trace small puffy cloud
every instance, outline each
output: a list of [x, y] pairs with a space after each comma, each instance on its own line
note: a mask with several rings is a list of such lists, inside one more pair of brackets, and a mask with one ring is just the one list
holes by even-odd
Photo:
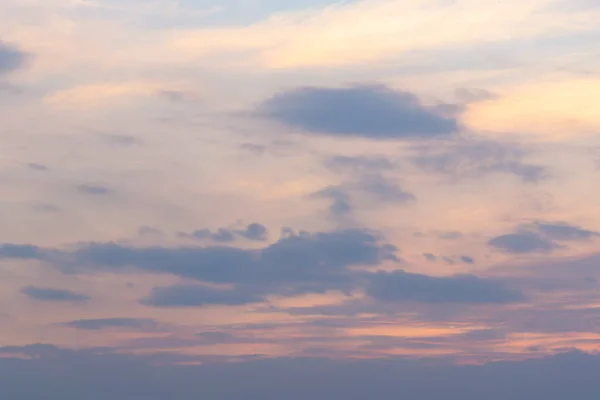
[[344, 88], [331, 88], [309, 87], [299, 88], [277, 94], [260, 105], [258, 110], [258, 114], [301, 130], [315, 134], [324, 134], [337, 137], [357, 137], [373, 139], [427, 139], [450, 136], [458, 130], [458, 123], [454, 117], [445, 115], [437, 108], [424, 106], [417, 97], [410, 93], [393, 90], [383, 86], [372, 85]]
[[248, 225], [245, 230], [241, 231], [237, 231], [237, 233], [247, 239], [255, 241], [263, 241], [267, 240], [268, 236], [268, 231], [265, 226], [258, 223], [253, 223]]
[[532, 232], [521, 232], [519, 233], [515, 233], [503, 235], [491, 239], [487, 242], [491, 246], [507, 253], [517, 254], [521, 254], [539, 252], [550, 252], [558, 247], [555, 243], [550, 240], [544, 238], [539, 234]]
[[423, 256], [429, 261], [433, 262], [437, 261], [437, 257], [434, 254], [430, 253], [423, 253]]
[[179, 286], [162, 287], [154, 288], [148, 297], [142, 299], [142, 303], [149, 306], [158, 307], [196, 307], [210, 305], [240, 305], [264, 301], [263, 297], [255, 293], [238, 289], [220, 289], [197, 285], [177, 285]]
[[30, 298], [38, 301], [57, 302], [65, 302], [80, 303], [88, 301], [90, 297], [86, 295], [66, 290], [53, 288], [29, 286], [22, 289], [22, 293], [26, 295]]
[[409, 273], [402, 271], [395, 271], [390, 273], [382, 272], [373, 275], [366, 294], [377, 300], [388, 302], [395, 302], [408, 301], [428, 303], [457, 303], [480, 304], [503, 304], [523, 301], [525, 297], [522, 292], [510, 288], [498, 281], [480, 278], [473, 275], [461, 275], [446, 277], [438, 277]]
[[468, 256], [461, 256], [460, 259], [463, 263], [470, 264], [474, 264], [475, 262], [475, 261], [472, 257]]
[[104, 319], [83, 319], [71, 321], [64, 324], [66, 326], [81, 330], [99, 330], [115, 328], [142, 330], [156, 329], [161, 324], [151, 319], [127, 318], [106, 318]]

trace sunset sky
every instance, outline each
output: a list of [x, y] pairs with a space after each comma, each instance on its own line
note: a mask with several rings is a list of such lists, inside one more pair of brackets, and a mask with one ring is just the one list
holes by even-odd
[[[143, 394], [151, 373], [175, 399], [363, 399], [359, 390], [382, 390], [379, 399], [395, 398], [392, 370], [413, 382], [456, 374], [456, 382], [478, 382], [470, 393], [455, 396], [462, 400], [488, 398], [494, 384], [489, 372], [539, 374], [540, 387], [553, 384], [543, 367], [581, 384], [581, 399], [600, 390], [582, 371], [600, 371], [600, 184], [600, 1], [591, 0], [0, 0], [0, 368], [2, 385], [14, 399], [79, 399], [96, 389], [94, 400], [168, 398], [159, 389]], [[86, 373], [101, 368], [114, 372], [118, 365], [133, 376], [114, 385], [120, 397], [103, 397], [106, 381]], [[405, 390], [406, 400], [440, 398], [416, 383]], [[367, 380], [361, 389], [336, 392], [336, 382], [351, 382], [355, 375]], [[523, 399], [565, 399], [560, 385]], [[303, 378], [321, 382], [324, 391], [299, 392]], [[326, 384], [315, 370], [338, 373]], [[232, 380], [203, 393], [199, 385]], [[250, 369], [265, 383], [246, 383]], [[52, 384], [66, 379], [77, 382], [71, 389]]]

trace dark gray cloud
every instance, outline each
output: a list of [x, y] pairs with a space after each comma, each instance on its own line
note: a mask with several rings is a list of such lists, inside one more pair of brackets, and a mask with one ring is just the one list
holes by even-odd
[[490, 240], [488, 244], [509, 253], [549, 252], [560, 247], [556, 242], [565, 241], [577, 241], [588, 240], [594, 237], [600, 236], [600, 233], [562, 222], [544, 222], [536, 221], [536, 222], [525, 224], [518, 226], [515, 233], [508, 234], [499, 236]]
[[0, 247], [0, 258], [15, 259], [38, 259], [43, 258], [43, 253], [38, 247], [31, 245], [5, 244], [1, 244]]
[[460, 259], [463, 262], [467, 264], [474, 264], [475, 262], [475, 261], [472, 257], [468, 256], [461, 256]]
[[88, 301], [90, 297], [86, 295], [67, 290], [43, 287], [28, 286], [22, 289], [22, 293], [35, 300], [41, 301], [58, 302], [70, 302], [79, 303]]
[[539, 234], [531, 232], [522, 232], [503, 235], [493, 238], [488, 241], [488, 244], [493, 247], [508, 253], [519, 254], [538, 252], [550, 252], [558, 247], [555, 243], [542, 237]]
[[[27, 251], [25, 255], [47, 261], [63, 271], [71, 273], [130, 271], [134, 269], [154, 273], [168, 274], [201, 282], [225, 285], [228, 289], [185, 284], [178, 286], [154, 289], [143, 302], [148, 305], [161, 307], [200, 306], [211, 304], [231, 305], [258, 302], [270, 295], [294, 295], [304, 293], [321, 293], [331, 289], [350, 293], [360, 288], [366, 288], [370, 296], [379, 301], [409, 301], [429, 303], [507, 303], [521, 300], [523, 295], [497, 281], [470, 276], [435, 277], [398, 271], [391, 273], [374, 273], [356, 270], [355, 266], [377, 266], [387, 261], [397, 263], [401, 261], [397, 255], [398, 249], [376, 234], [367, 230], [354, 229], [320, 233], [288, 232], [277, 241], [261, 249], [243, 249], [231, 247], [181, 247], [169, 248], [157, 247], [137, 248], [114, 243], [81, 245], [74, 251], [36, 249]], [[17, 258], [23, 255], [20, 251], [13, 253]]]
[[409, 273], [402, 271], [396, 271], [389, 273], [381, 272], [370, 277], [371, 281], [367, 290], [368, 295], [378, 300], [388, 302], [412, 301], [426, 303], [454, 303], [483, 304], [494, 303], [499, 304], [519, 302], [525, 299], [524, 295], [519, 291], [510, 288], [501, 282], [490, 279], [485, 279], [470, 275], [459, 275], [447, 277], [438, 277]]
[[6, 73], [11, 72], [23, 66], [27, 58], [26, 54], [18, 49], [0, 41], [0, 75]]
[[81, 184], [76, 187], [77, 191], [83, 194], [91, 195], [96, 196], [103, 196], [111, 194], [113, 190], [105, 186], [97, 185]]
[[277, 241], [261, 249], [245, 249], [215, 246], [205, 247], [177, 247], [173, 248], [157, 247], [138, 248], [114, 243], [93, 243], [81, 245], [75, 251], [63, 251], [55, 249], [41, 249], [34, 246], [19, 246], [11, 245], [0, 247], [0, 254], [6, 258], [31, 258], [48, 262], [65, 272], [78, 273], [108, 271], [112, 272], [138, 270], [154, 273], [172, 274], [179, 277], [220, 284], [232, 284], [245, 290], [251, 289], [257, 293], [299, 293], [320, 292], [330, 289], [348, 289], [353, 285], [354, 277], [352, 266], [376, 266], [387, 260], [397, 262], [396, 247], [385, 243], [381, 237], [371, 231], [358, 229], [316, 233], [298, 232], [289, 232]]
[[526, 151], [512, 145], [505, 145], [500, 143], [487, 141], [460, 140], [446, 143], [438, 143], [434, 146], [421, 146], [415, 149], [418, 154], [412, 158], [412, 163], [423, 171], [438, 174], [456, 180], [481, 177], [493, 173], [502, 173], [517, 176], [523, 183], [535, 183], [545, 179], [548, 175], [547, 169], [542, 166], [525, 162]]
[[430, 253], [423, 253], [423, 256], [428, 260], [434, 262], [438, 259], [437, 258], [434, 254]]
[[[137, 399], [154, 400], [170, 399], [175, 400], [247, 400], [270, 399], [303, 400], [342, 400], [371, 398], [375, 392], [379, 400], [396, 400], [400, 392], [403, 400], [434, 400], [442, 398], [466, 400], [533, 400], [591, 399], [600, 397], [600, 386], [597, 381], [600, 370], [600, 357], [574, 350], [556, 355], [520, 361], [486, 363], [481, 365], [457, 365], [442, 359], [406, 359], [394, 357], [379, 359], [334, 360], [321, 358], [287, 358], [261, 359], [250, 355], [233, 363], [218, 362], [207, 357], [195, 357], [170, 354], [154, 355], [131, 355], [108, 349], [65, 350], [46, 345], [0, 348], [1, 354], [15, 354], [14, 358], [7, 357], [0, 359], [0, 393], [8, 398], [23, 400], [53, 399], [70, 400], [84, 399], [89, 400]], [[196, 365], [173, 365], [186, 362], [196, 361]], [[27, 357], [15, 357], [22, 354]]]
[[534, 222], [536, 223], [521, 226], [521, 229], [525, 230], [530, 229], [536, 230], [545, 236], [550, 239], [561, 241], [568, 241], [587, 240], [600, 235], [599, 233], [576, 226], [561, 222], [552, 223], [546, 222]]
[[197, 230], [189, 234], [187, 233], [180, 233], [180, 237], [186, 237], [201, 240], [210, 240], [221, 243], [226, 243], [235, 241], [236, 237], [240, 237], [254, 241], [266, 241], [268, 238], [268, 230], [264, 225], [257, 223], [251, 223], [246, 228], [239, 230], [241, 229], [220, 228], [215, 231], [212, 231], [206, 228]]
[[83, 319], [71, 321], [63, 325], [82, 330], [99, 330], [111, 328], [119, 328], [141, 330], [149, 330], [156, 329], [160, 324], [151, 319], [125, 318], [108, 318], [104, 319]]
[[458, 123], [454, 116], [446, 116], [437, 108], [424, 106], [414, 94], [398, 91], [377, 85], [366, 85], [346, 88], [331, 88], [309, 87], [299, 88], [277, 94], [259, 106], [258, 114], [311, 133], [320, 133], [336, 136], [359, 137], [377, 139], [427, 139], [450, 135], [458, 131]]
[[181, 236], [185, 237], [189, 237], [200, 240], [210, 239], [216, 242], [233, 242], [235, 239], [233, 231], [227, 229], [221, 228], [215, 231], [214, 232], [210, 230], [205, 228], [205, 229], [196, 230], [190, 234], [182, 233]]
[[247, 239], [255, 241], [266, 241], [268, 238], [268, 231], [265, 226], [258, 223], [253, 223], [248, 225], [245, 230], [241, 231], [236, 231], [239, 235]]
[[240, 305], [265, 301], [263, 296], [248, 290], [240, 289], [220, 289], [197, 285], [178, 285], [176, 286], [154, 288], [149, 296], [141, 301], [143, 304], [155, 307], [197, 307], [209, 305]]

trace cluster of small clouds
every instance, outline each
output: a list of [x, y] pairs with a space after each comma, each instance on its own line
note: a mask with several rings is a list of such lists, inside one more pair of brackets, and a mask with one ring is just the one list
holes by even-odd
[[[163, 247], [137, 248], [115, 243], [81, 245], [74, 251], [40, 248], [36, 246], [5, 244], [0, 247], [0, 257], [4, 259], [37, 259], [65, 272], [77, 274], [126, 271], [127, 267], [150, 273], [174, 275], [192, 282], [181, 285], [154, 288], [147, 298], [140, 300], [143, 304], [156, 307], [179, 307], [202, 306], [214, 304], [235, 305], [265, 302], [270, 295], [296, 295], [308, 293], [323, 293], [331, 290], [349, 293], [363, 289], [372, 299], [384, 301], [450, 302], [479, 304], [523, 301], [523, 295], [500, 282], [471, 275], [436, 277], [397, 270], [393, 272], [355, 270], [354, 267], [369, 266], [377, 268], [387, 263], [401, 263], [396, 247], [383, 241], [381, 236], [367, 230], [341, 230], [321, 233], [293, 232], [260, 249], [246, 249], [235, 247]], [[88, 297], [66, 291], [36, 288], [27, 288], [23, 291], [37, 300], [85, 301]], [[464, 256], [460, 259], [466, 263], [474, 262], [470, 257]]]

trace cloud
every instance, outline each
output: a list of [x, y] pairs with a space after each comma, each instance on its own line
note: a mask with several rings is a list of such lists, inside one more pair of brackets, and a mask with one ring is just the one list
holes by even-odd
[[[598, 103], [600, 96], [600, 79], [596, 77], [570, 78], [538, 80], [534, 83], [504, 88], [497, 98], [473, 104], [469, 107], [464, 115], [464, 123], [475, 131], [496, 132], [503, 135], [512, 134], [521, 138], [527, 135], [546, 141], [568, 138], [577, 135], [596, 134], [600, 128], [600, 118], [588, 105]], [[563, 95], [568, 92], [568, 96]]]
[[100, 330], [114, 328], [119, 328], [139, 330], [156, 329], [160, 324], [151, 319], [125, 318], [107, 318], [105, 319], [83, 319], [71, 321], [63, 324], [66, 326], [82, 330]]
[[51, 288], [29, 286], [22, 289], [22, 293], [35, 300], [53, 302], [67, 302], [80, 303], [88, 301], [90, 297], [86, 295], [67, 290]]
[[70, 400], [86, 398], [95, 400], [124, 399], [158, 400], [167, 398], [175, 400], [201, 399], [208, 400], [231, 400], [284, 398], [290, 400], [327, 400], [364, 399], [376, 392], [381, 400], [397, 399], [400, 392], [405, 400], [431, 400], [443, 398], [469, 400], [539, 399], [552, 400], [597, 398], [600, 394], [596, 378], [600, 372], [600, 356], [573, 350], [556, 355], [525, 360], [468, 365], [457, 365], [444, 358], [412, 359], [389, 357], [382, 359], [333, 359], [300, 357], [263, 359], [255, 356], [234, 358], [235, 362], [218, 362], [208, 357], [167, 354], [127, 354], [115, 349], [90, 349], [70, 350], [39, 344], [29, 346], [0, 348], [0, 353], [15, 356], [0, 358], [0, 386], [3, 392], [18, 400], [36, 400], [42, 398]]
[[474, 264], [475, 262], [473, 258], [469, 256], [461, 256], [460, 259], [463, 262], [467, 264]]
[[530, 225], [525, 225], [521, 226], [521, 229], [535, 229], [548, 238], [560, 241], [568, 241], [587, 240], [600, 235], [598, 232], [593, 231], [570, 225], [566, 223], [558, 222], [559, 223], [537, 222]]
[[433, 262], [437, 261], [437, 257], [434, 254], [430, 253], [423, 253], [423, 256], [429, 261]]
[[328, 209], [330, 216], [334, 219], [345, 219], [351, 217], [353, 212], [353, 208], [350, 194], [341, 186], [330, 186], [319, 191], [313, 194], [312, 197], [317, 198], [323, 198], [331, 200], [331, 204]]
[[519, 254], [520, 253], [543, 252], [550, 252], [555, 249], [561, 247], [554, 241], [578, 241], [587, 240], [600, 235], [600, 233], [562, 222], [542, 222], [538, 221], [527, 224], [523, 224], [517, 227], [517, 232], [499, 236], [490, 240], [488, 244], [509, 253]]
[[[438, 2], [391, 0], [364, 0], [338, 3], [289, 13], [278, 13], [260, 23], [239, 27], [187, 30], [178, 34], [174, 45], [180, 52], [194, 58], [213, 55], [230, 55], [225, 61], [234, 60], [236, 65], [257, 64], [272, 68], [305, 68], [309, 67], [378, 66], [385, 61], [394, 65], [412, 60], [416, 52], [468, 48], [483, 44], [507, 42], [507, 38], [515, 40], [534, 40], [549, 37], [565, 38], [576, 33], [589, 32], [595, 29], [596, 11], [590, 16], [580, 13], [551, 12], [546, 8], [556, 0], [526, 0], [518, 3], [506, 2], [463, 0], [442, 3]], [[225, 57], [215, 57], [219, 61]]]
[[205, 228], [203, 229], [197, 230], [189, 234], [183, 233], [179, 236], [188, 237], [200, 240], [208, 239], [212, 240], [216, 242], [230, 242], [234, 241], [234, 236], [233, 232], [227, 229], [221, 228], [216, 231], [212, 232], [211, 230]]
[[480, 278], [473, 275], [461, 275], [446, 277], [435, 277], [398, 271], [389, 273], [381, 272], [372, 276], [366, 293], [375, 299], [386, 302], [393, 302], [410, 301], [426, 303], [504, 304], [524, 301], [525, 297], [520, 291], [508, 288], [501, 282], [489, 279]]
[[34, 246], [3, 245], [0, 249], [0, 255], [6, 258], [21, 258], [38, 259], [50, 263], [62, 271], [72, 273], [129, 271], [133, 268], [145, 272], [168, 274], [184, 278], [219, 284], [233, 284], [240, 288], [252, 288], [259, 293], [285, 293], [290, 294], [320, 292], [330, 289], [348, 289], [353, 283], [352, 266], [376, 266], [386, 261], [397, 262], [396, 247], [385, 243], [382, 237], [368, 230], [349, 229], [330, 232], [309, 233], [305, 232], [290, 232], [275, 242], [261, 249], [246, 249], [219, 246], [199, 247], [151, 247], [139, 248], [113, 243], [96, 243], [84, 244], [72, 251], [64, 251], [57, 249], [41, 249]]
[[0, 258], [25, 259], [40, 259], [44, 256], [41, 251], [38, 247], [30, 245], [4, 244], [0, 245]]
[[324, 164], [327, 168], [343, 176], [343, 180], [340, 184], [327, 187], [313, 194], [312, 198], [326, 198], [332, 201], [328, 211], [334, 219], [348, 220], [352, 215], [355, 207], [355, 203], [359, 203], [360, 197], [366, 197], [366, 202], [373, 202], [379, 205], [383, 203], [408, 203], [416, 200], [416, 196], [405, 190], [394, 180], [383, 175], [385, 171], [393, 170], [397, 166], [385, 157], [351, 156], [341, 156], [326, 157]]
[[371, 174], [363, 177], [355, 184], [356, 188], [370, 195], [374, 196], [377, 200], [385, 202], [402, 203], [412, 202], [416, 200], [416, 196], [410, 192], [406, 191], [396, 183], [378, 174]]
[[111, 194], [113, 190], [105, 186], [96, 185], [82, 184], [76, 187], [77, 191], [83, 194], [85, 194], [95, 196], [103, 196]]
[[220, 289], [197, 285], [180, 285], [176, 286], [154, 288], [149, 296], [142, 300], [143, 304], [154, 307], [196, 307], [208, 305], [240, 305], [260, 302], [264, 301], [264, 297], [256, 293], [239, 289]]
[[521, 254], [537, 252], [550, 252], [559, 247], [551, 241], [544, 238], [536, 233], [531, 233], [523, 232], [503, 235], [493, 238], [488, 241], [488, 244], [493, 247], [501, 250], [507, 253], [517, 254]]
[[48, 169], [49, 168], [45, 165], [36, 163], [28, 163], [27, 166], [28, 167], [33, 170], [38, 171], [47, 171]]
[[220, 228], [216, 231], [212, 231], [206, 228], [194, 231], [190, 234], [186, 233], [180, 233], [180, 237], [186, 237], [201, 240], [210, 240], [221, 243], [233, 242], [237, 236], [254, 241], [266, 241], [268, 238], [268, 230], [264, 225], [257, 223], [252, 223], [242, 230], [238, 229]]
[[335, 156], [329, 157], [325, 160], [325, 166], [334, 171], [341, 173], [353, 173], [360, 174], [376, 172], [380, 172], [384, 170], [391, 170], [395, 167], [394, 163], [387, 158], [382, 156], [377, 156], [373, 157], [369, 156], [348, 156], [339, 155]]
[[438, 143], [434, 146], [421, 146], [416, 148], [418, 155], [412, 158], [412, 163], [423, 171], [442, 175], [454, 180], [480, 177], [495, 173], [507, 174], [517, 176], [523, 183], [536, 183], [547, 177], [548, 173], [545, 167], [524, 162], [526, 154], [523, 150], [517, 147], [496, 142], [488, 141], [459, 140], [454, 142]]
[[7, 44], [0, 41], [0, 75], [14, 71], [23, 66], [26, 60], [27, 55], [21, 51]]
[[266, 241], [268, 238], [268, 232], [267, 228], [263, 225], [257, 223], [253, 223], [248, 225], [244, 231], [238, 231], [237, 233], [247, 239], [255, 241]]
[[454, 117], [444, 116], [437, 108], [424, 106], [415, 95], [405, 92], [395, 91], [383, 86], [366, 85], [346, 88], [333, 88], [303, 87], [277, 94], [260, 105], [258, 114], [313, 134], [323, 134], [339, 137], [359, 137], [373, 139], [427, 139], [450, 136], [458, 130], [458, 123]]

